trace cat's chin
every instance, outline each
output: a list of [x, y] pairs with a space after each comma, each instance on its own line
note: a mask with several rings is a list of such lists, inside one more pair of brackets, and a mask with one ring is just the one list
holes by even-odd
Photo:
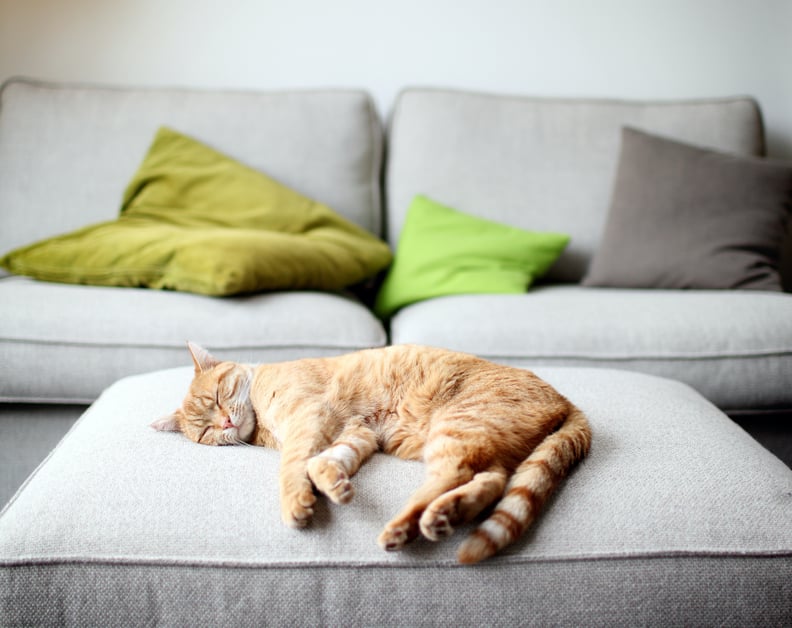
[[235, 445], [244, 442], [240, 437], [238, 428], [230, 427], [222, 430], [218, 435], [216, 441], [218, 445]]
[[246, 421], [235, 427], [223, 431], [224, 435], [228, 433], [229, 444], [247, 444], [251, 442], [254, 430], [254, 425], [250, 422]]

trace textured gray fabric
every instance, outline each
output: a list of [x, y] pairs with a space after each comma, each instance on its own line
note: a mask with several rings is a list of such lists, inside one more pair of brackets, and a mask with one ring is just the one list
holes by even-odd
[[107, 386], [126, 375], [191, 363], [185, 342], [191, 339], [217, 351], [229, 359], [258, 362], [334, 354], [386, 344], [387, 336], [380, 322], [357, 300], [333, 294], [314, 292], [280, 292], [220, 299], [176, 292], [43, 283], [20, 277], [0, 277], [0, 397], [0, 401], [91, 402]]
[[477, 567], [461, 568], [451, 563], [460, 534], [442, 543], [417, 542], [403, 553], [385, 554], [374, 543], [379, 530], [421, 480], [423, 465], [377, 454], [356, 476], [357, 495], [348, 506], [320, 505], [312, 527], [297, 532], [279, 523], [276, 482], [279, 453], [261, 448], [213, 448], [196, 445], [177, 434], [155, 433], [147, 423], [178, 405], [192, 372], [189, 367], [123, 379], [103, 393], [0, 516], [0, 592], [3, 610], [12, 622], [59, 623], [181, 624], [221, 620], [226, 624], [414, 625], [419, 624], [591, 624], [630, 625], [654, 623], [746, 625], [788, 622], [792, 617], [792, 472], [688, 386], [651, 376], [599, 369], [541, 369], [537, 371], [588, 413], [595, 435], [590, 456], [571, 474], [527, 536], [503, 554]]
[[748, 289], [780, 291], [779, 258], [788, 215], [792, 209], [792, 165], [767, 160], [712, 151], [624, 127], [618, 168], [603, 238], [582, 285], [630, 288], [696, 289]]
[[709, 625], [728, 626], [788, 626], [792, 615], [792, 567], [790, 563], [761, 557], [703, 557], [697, 560], [684, 556], [638, 560], [623, 558], [582, 562], [577, 570], [567, 562], [502, 563], [495, 569], [465, 569], [433, 565], [402, 570], [381, 566], [287, 565], [271, 568], [138, 565], [131, 579], [128, 565], [100, 564], [73, 564], [27, 565], [0, 570], [0, 588], [12, 592], [5, 608], [0, 608], [10, 625], [30, 625], [32, 617], [41, 625], [74, 626], [372, 626], [488, 626], [510, 628], [517, 626], [611, 627]]
[[0, 252], [95, 222], [113, 219], [118, 213], [123, 189], [138, 167], [158, 127], [164, 124], [187, 134], [321, 202], [373, 232], [380, 233], [380, 172], [383, 134], [371, 98], [365, 92], [350, 90], [314, 90], [270, 92], [170, 89], [118, 89], [12, 80], [3, 86], [0, 101]]
[[696, 144], [740, 154], [761, 154], [764, 148], [761, 120], [757, 104], [751, 99], [735, 99], [670, 102], [631, 102], [588, 100], [558, 100], [484, 94], [437, 89], [408, 89], [398, 97], [391, 124], [386, 189], [388, 238], [392, 245], [396, 245], [409, 203], [416, 194], [424, 194], [467, 213], [532, 230], [571, 234], [572, 242], [547, 277], [554, 280], [579, 281], [599, 244], [608, 208], [619, 151], [620, 127], [628, 125]]
[[427, 344], [475, 353], [497, 361], [518, 365], [597, 366], [635, 370], [674, 378], [688, 383], [720, 407], [729, 410], [772, 408], [792, 408], [792, 294], [748, 291], [700, 291], [626, 290], [559, 285], [536, 288], [524, 295], [486, 295], [445, 297], [415, 304], [401, 310], [391, 322], [392, 342]]

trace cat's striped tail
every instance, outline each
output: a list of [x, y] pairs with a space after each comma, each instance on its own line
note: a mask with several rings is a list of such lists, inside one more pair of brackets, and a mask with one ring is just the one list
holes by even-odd
[[591, 439], [591, 431], [585, 415], [573, 405], [562, 426], [543, 440], [526, 460], [518, 466], [506, 488], [503, 496], [487, 519], [478, 526], [459, 548], [458, 559], [460, 563], [469, 564], [475, 563], [491, 556], [520, 537], [534, 520], [549, 496], [560, 483], [573, 465], [587, 454]]

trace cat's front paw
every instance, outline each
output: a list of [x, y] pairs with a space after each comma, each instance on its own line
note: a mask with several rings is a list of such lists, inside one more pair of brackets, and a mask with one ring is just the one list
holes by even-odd
[[282, 498], [282, 518], [285, 524], [293, 528], [303, 528], [307, 526], [313, 516], [314, 512], [313, 507], [316, 501], [316, 497], [312, 490], [302, 490], [294, 495]]
[[315, 456], [308, 461], [307, 469], [309, 477], [318, 490], [326, 495], [334, 502], [338, 504], [346, 504], [351, 500], [354, 494], [354, 489], [345, 470], [337, 461], [321, 456]]

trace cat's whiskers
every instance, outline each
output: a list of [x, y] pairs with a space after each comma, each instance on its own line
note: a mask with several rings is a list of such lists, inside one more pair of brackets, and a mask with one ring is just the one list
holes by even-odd
[[238, 434], [238, 432], [236, 436], [233, 436], [229, 433], [224, 433], [224, 444], [231, 445], [235, 445], [233, 446], [240, 445], [250, 447], [254, 446], [241, 439]]

